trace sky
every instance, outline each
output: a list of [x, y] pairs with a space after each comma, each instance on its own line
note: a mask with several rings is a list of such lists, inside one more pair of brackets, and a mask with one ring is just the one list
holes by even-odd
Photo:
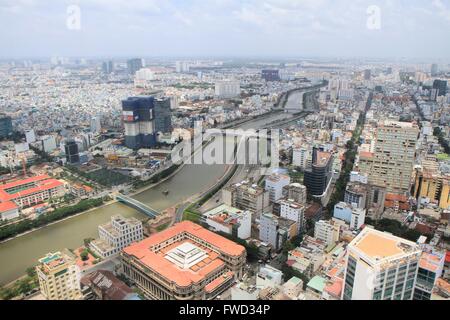
[[62, 56], [111, 57], [126, 56], [163, 57], [218, 56], [249, 57], [349, 57], [440, 59], [450, 59], [450, 0], [193, 0], [0, 0], [0, 56], [5, 58]]

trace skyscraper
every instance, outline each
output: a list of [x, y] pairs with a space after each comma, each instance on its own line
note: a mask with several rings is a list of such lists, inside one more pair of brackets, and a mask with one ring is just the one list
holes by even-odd
[[172, 132], [171, 109], [171, 102], [170, 98], [164, 97], [166, 98], [154, 99], [155, 121], [155, 131], [157, 132], [168, 133]]
[[431, 67], [431, 76], [437, 76], [438, 72], [438, 65], [436, 64], [432, 64]]
[[272, 70], [266, 69], [268, 70], [262, 70], [261, 75], [262, 79], [263, 79], [266, 81], [279, 81], [280, 79], [279, 70]]
[[142, 96], [138, 97], [130, 97], [127, 99], [122, 101], [123, 115], [123, 119], [125, 130], [125, 145], [129, 148], [133, 149], [146, 148], [150, 148], [156, 146], [156, 132], [155, 127], [154, 104], [154, 98], [151, 96]]
[[317, 148], [313, 148], [312, 162], [310, 167], [305, 170], [304, 179], [304, 183], [306, 187], [309, 194], [313, 196], [319, 197], [323, 195], [327, 189], [332, 177], [332, 171], [333, 157], [331, 153], [321, 151]]
[[133, 75], [139, 70], [143, 67], [143, 63], [142, 59], [138, 58], [134, 58], [136, 59], [131, 59], [127, 61], [127, 67], [129, 74], [131, 74]]
[[437, 95], [440, 96], [445, 96], [447, 93], [447, 81], [445, 80], [434, 80], [433, 85], [433, 89], [436, 89], [437, 91]]
[[5, 115], [1, 115], [0, 113], [0, 138], [5, 138], [10, 136], [13, 132], [12, 121], [11, 117]]
[[344, 285], [344, 289], [342, 295], [342, 300], [411, 300], [413, 296], [413, 292], [417, 276], [419, 261], [421, 254], [421, 249], [416, 243], [379, 231], [366, 227], [360, 233], [347, 247], [346, 263]]
[[65, 147], [65, 151], [67, 163], [74, 164], [79, 163], [80, 160], [79, 155], [79, 149], [77, 144], [74, 140], [70, 140], [66, 142]]
[[376, 133], [375, 152], [360, 152], [359, 157], [359, 166], [361, 173], [367, 174], [369, 184], [385, 188], [387, 192], [398, 194], [407, 194], [410, 188], [411, 179], [415, 158], [415, 152], [419, 129], [417, 125], [412, 123], [400, 122], [386, 121], [378, 126]]
[[107, 61], [103, 62], [102, 66], [102, 70], [104, 74], [109, 74], [113, 72], [114, 70], [114, 68], [113, 61]]
[[370, 69], [366, 69], [365, 71], [364, 69], [364, 80], [371, 80], [371, 71]]

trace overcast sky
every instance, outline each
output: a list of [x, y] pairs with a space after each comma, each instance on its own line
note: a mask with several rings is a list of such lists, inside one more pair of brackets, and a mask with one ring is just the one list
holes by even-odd
[[[0, 57], [67, 56], [258, 56], [274, 56], [377, 57], [450, 59], [450, 0], [217, 0], [0, 0]], [[367, 10], [375, 4], [380, 10], [380, 21], [376, 9]], [[77, 8], [81, 9], [79, 24], [77, 18]]]

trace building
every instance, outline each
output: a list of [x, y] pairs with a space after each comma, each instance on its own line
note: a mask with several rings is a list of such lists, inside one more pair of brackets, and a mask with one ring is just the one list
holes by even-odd
[[275, 251], [281, 250], [285, 242], [298, 234], [297, 231], [298, 229], [296, 221], [290, 220], [276, 216], [270, 213], [265, 213], [261, 215], [259, 227], [259, 240], [272, 246]]
[[339, 240], [340, 228], [340, 224], [335, 222], [336, 221], [331, 220], [329, 221], [321, 220], [315, 223], [314, 233], [315, 238], [323, 241], [328, 245], [335, 245]]
[[364, 80], [371, 80], [371, 75], [372, 77], [371, 72], [371, 70], [370, 69], [366, 69], [365, 71], [364, 69]]
[[364, 225], [366, 213], [366, 210], [355, 207], [357, 206], [350, 205], [344, 202], [340, 202], [334, 206], [333, 217], [338, 219], [344, 221], [350, 225], [350, 229], [355, 230], [360, 229], [362, 225]]
[[80, 286], [80, 271], [78, 266], [76, 265], [74, 256], [67, 250], [63, 252], [49, 253], [43, 258], [39, 259], [39, 263], [36, 268], [41, 294], [48, 300], [79, 300], [82, 296]]
[[280, 79], [280, 77], [279, 70], [267, 69], [263, 70], [262, 69], [261, 75], [262, 79], [263, 79], [266, 81], [279, 81]]
[[173, 129], [172, 127], [171, 112], [171, 103], [170, 98], [167, 97], [165, 98], [154, 99], [155, 125], [155, 131], [165, 133], [171, 133]]
[[0, 186], [0, 203], [13, 202], [22, 208], [27, 207], [44, 202], [52, 198], [58, 198], [64, 196], [65, 192], [64, 182], [63, 184], [60, 180], [53, 179], [46, 175], [41, 175], [6, 183], [1, 185]]
[[409, 194], [409, 192], [415, 159], [416, 147], [417, 140], [419, 133], [419, 129], [417, 125], [412, 123], [400, 122], [386, 121], [378, 126], [376, 133], [375, 152], [360, 152], [358, 165], [361, 172], [368, 175], [368, 183], [376, 186], [385, 188], [388, 193], [405, 194]]
[[436, 283], [443, 273], [444, 266], [445, 260], [445, 254], [434, 250], [424, 250], [420, 258], [418, 271], [417, 278], [414, 289], [414, 293], [413, 300], [431, 300], [432, 293]]
[[361, 209], [365, 209], [367, 206], [367, 200], [368, 186], [365, 184], [357, 182], [349, 182], [346, 187], [346, 189], [344, 197], [344, 202], [348, 204], [356, 207]]
[[286, 263], [293, 269], [305, 275], [306, 277], [311, 278], [322, 266], [325, 261], [326, 257], [325, 251], [327, 244], [323, 241], [319, 239], [313, 238], [309, 236], [306, 236], [300, 246], [288, 252], [288, 258]]
[[154, 98], [150, 96], [142, 96], [138, 97], [131, 97], [122, 101], [123, 117], [123, 121], [125, 129], [125, 146], [131, 149], [150, 148], [155, 146], [157, 141], [156, 136], [155, 118], [154, 109]]
[[139, 58], [134, 58], [136, 59], [131, 59], [127, 61], [127, 67], [129, 74], [134, 75], [135, 75], [135, 73], [143, 67], [143, 60]]
[[440, 96], [445, 96], [447, 93], [447, 81], [445, 80], [434, 80], [433, 85], [433, 89], [436, 89], [437, 91], [437, 95]]
[[241, 183], [235, 184], [222, 189], [222, 199], [225, 204], [242, 210], [246, 210], [250, 211], [254, 213], [253, 220], [260, 216], [263, 212], [269, 205], [269, 193], [262, 188], [255, 185], [251, 185], [247, 182], [243, 182]]
[[290, 199], [300, 204], [301, 204], [305, 205], [307, 201], [307, 191], [305, 186], [301, 184], [297, 183], [293, 183], [283, 188], [283, 197], [289, 199]]
[[78, 144], [73, 140], [68, 140], [70, 141], [66, 141], [64, 148], [65, 148], [65, 152], [67, 163], [72, 164], [76, 164], [80, 162], [79, 149]]
[[91, 118], [90, 125], [90, 130], [95, 134], [97, 134], [101, 132], [101, 117], [99, 116], [95, 116]]
[[81, 279], [81, 290], [85, 300], [140, 300], [137, 294], [128, 286], [114, 275], [111, 271], [105, 270], [97, 270], [85, 276]]
[[102, 63], [102, 72], [105, 74], [110, 74], [114, 72], [114, 66], [113, 61], [106, 61]]
[[241, 93], [240, 85], [240, 81], [228, 80], [220, 80], [222, 81], [217, 81], [215, 84], [215, 96], [219, 98], [228, 99], [239, 97]]
[[189, 72], [190, 68], [190, 63], [186, 61], [176, 61], [176, 72], [179, 73], [184, 73]]
[[40, 137], [40, 138], [42, 145], [42, 150], [47, 153], [50, 153], [54, 151], [57, 147], [56, 140], [54, 136], [52, 135], [46, 135], [48, 136], [44, 136]]
[[300, 169], [304, 170], [308, 167], [311, 166], [311, 157], [310, 150], [307, 148], [303, 147], [301, 148], [293, 148], [292, 162], [292, 166], [293, 165], [300, 168]]
[[441, 209], [450, 209], [450, 175], [443, 174], [436, 169], [427, 166], [423, 166], [423, 167], [417, 170], [416, 175], [414, 195], [420, 202], [423, 198], [427, 202], [434, 203], [438, 204]]
[[297, 298], [303, 290], [303, 282], [301, 279], [294, 276], [283, 284], [282, 286], [282, 290], [290, 299], [294, 300], [298, 299]]
[[332, 175], [332, 171], [333, 157], [331, 153], [327, 152], [320, 151], [318, 148], [314, 148], [313, 151], [311, 167], [307, 168], [304, 175], [304, 183], [306, 187], [309, 194], [315, 197], [322, 197], [326, 192], [328, 188], [331, 183]]
[[92, 250], [102, 258], [105, 259], [116, 255], [124, 248], [135, 242], [141, 241], [143, 238], [143, 229], [142, 222], [135, 218], [125, 218], [120, 215], [111, 216], [111, 222], [98, 226], [99, 239], [92, 241], [89, 245]]
[[412, 300], [421, 254], [421, 249], [417, 244], [395, 236], [366, 227], [359, 234], [347, 247], [345, 278], [344, 281], [344, 289], [342, 295], [343, 300]]
[[4, 115], [0, 114], [0, 139], [9, 137], [13, 134], [13, 130], [12, 121], [11, 117]]
[[283, 197], [283, 189], [284, 187], [289, 185], [290, 183], [290, 177], [286, 175], [278, 174], [273, 174], [269, 176], [268, 176], [265, 181], [265, 190], [269, 192], [269, 200], [273, 203], [277, 201]]
[[124, 249], [121, 253], [122, 270], [125, 276], [132, 280], [147, 298], [155, 300], [209, 300], [215, 298], [233, 285], [235, 281], [241, 278], [246, 260], [246, 253], [245, 248], [223, 237], [189, 221], [184, 221]]
[[219, 206], [204, 213], [203, 215], [206, 219], [206, 223], [215, 230], [218, 231], [223, 232], [237, 238], [243, 239], [247, 239], [251, 237], [251, 233], [252, 213], [249, 211], [243, 211], [239, 209], [234, 208], [224, 204]]
[[36, 142], [36, 137], [35, 133], [33, 129], [29, 129], [31, 130], [26, 130], [25, 132], [26, 142], [29, 144]]
[[266, 264], [266, 265], [260, 267], [259, 271], [256, 276], [256, 287], [259, 289], [263, 289], [269, 287], [277, 287], [282, 285], [283, 281], [283, 272], [271, 266]]
[[438, 65], [436, 64], [432, 64], [431, 67], [431, 76], [437, 76], [438, 74]]
[[0, 202], [0, 221], [11, 220], [19, 217], [19, 208], [14, 202], [10, 201], [6, 201], [4, 202]]
[[300, 234], [304, 232], [306, 227], [304, 214], [305, 210], [305, 206], [290, 199], [288, 200], [279, 200], [278, 203], [280, 206], [280, 217], [291, 220], [297, 222], [297, 234]]

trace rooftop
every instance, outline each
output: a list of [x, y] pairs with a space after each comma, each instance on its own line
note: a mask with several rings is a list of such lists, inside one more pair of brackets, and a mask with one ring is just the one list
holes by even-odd
[[[224, 267], [225, 263], [219, 258], [222, 254], [235, 257], [245, 254], [245, 248], [223, 237], [189, 221], [185, 221], [175, 225], [172, 227], [149, 237], [124, 249], [124, 253], [128, 255], [133, 256], [148, 268], [153, 270], [168, 280], [176, 283], [177, 285], [186, 287], [194, 283], [199, 283], [210, 274]], [[176, 237], [175, 242], [170, 240]], [[208, 247], [204, 246], [206, 241]]]
[[372, 263], [391, 258], [398, 258], [412, 253], [416, 253], [420, 252], [420, 249], [416, 243], [397, 237], [391, 234], [379, 231], [367, 227], [349, 244], [349, 248], [356, 250], [359, 253], [370, 259]]

